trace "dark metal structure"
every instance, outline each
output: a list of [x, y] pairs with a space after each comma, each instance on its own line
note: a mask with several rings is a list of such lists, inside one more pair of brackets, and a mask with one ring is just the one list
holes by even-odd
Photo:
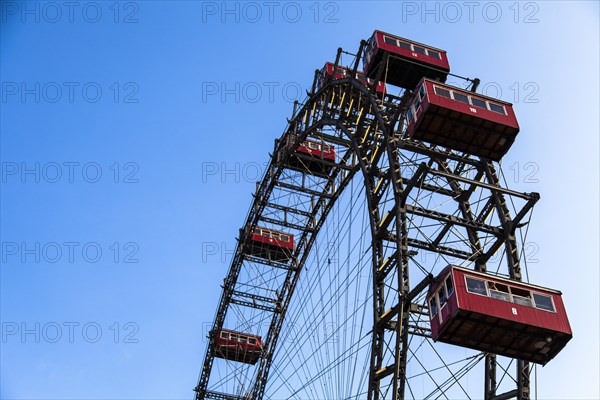
[[[503, 273], [512, 280], [522, 280], [522, 262], [518, 241], [518, 230], [526, 223], [532, 208], [539, 198], [538, 193], [522, 193], [502, 187], [496, 164], [488, 159], [410, 138], [406, 131], [407, 104], [414, 93], [410, 90], [401, 91], [399, 96], [375, 94], [375, 89], [386, 73], [386, 54], [382, 55], [377, 71], [369, 74], [375, 82], [368, 86], [355, 78], [364, 47], [363, 41], [349, 68], [354, 71], [348, 77], [330, 80], [317, 88], [316, 81], [304, 104], [295, 104], [287, 129], [275, 144], [272, 158], [265, 175], [253, 195], [253, 202], [240, 235], [231, 266], [225, 281], [196, 390], [196, 399], [242, 400], [264, 398], [280, 333], [300, 276], [319, 232], [336, 201], [357, 174], [362, 174], [371, 234], [372, 296], [373, 313], [368, 381], [365, 397], [370, 400], [407, 398], [407, 367], [412, 337], [431, 337], [425, 291], [433, 279], [432, 271], [419, 271], [413, 258], [417, 252], [452, 258], [484, 273], [497, 252], [502, 251]], [[262, 337], [262, 352], [247, 381], [238, 382], [240, 375], [233, 372], [219, 381], [213, 376], [217, 345], [216, 334], [224, 329], [231, 329]], [[516, 360], [515, 388], [498, 394], [497, 360], [494, 354], [481, 354], [476, 360], [485, 360], [484, 398], [489, 399], [530, 399], [530, 364]], [[295, 245], [289, 257], [264, 257], [254, 246], [251, 234], [258, 226], [293, 235]], [[311, 159], [304, 173], [289, 175], [288, 170], [299, 171], [302, 158], [297, 149], [308, 140], [336, 146], [335, 161], [324, 157], [318, 160], [324, 167], [315, 175], [315, 158]], [[242, 321], [240, 326], [227, 326], [229, 317], [248, 309], [251, 316]], [[219, 382], [230, 378], [236, 392], [219, 391]], [[272, 279], [258, 283], [257, 270], [269, 273]], [[446, 386], [440, 385], [432, 391], [441, 396]], [[339, 48], [334, 68], [339, 66], [342, 52]], [[460, 377], [452, 374], [451, 383], [460, 382]]]

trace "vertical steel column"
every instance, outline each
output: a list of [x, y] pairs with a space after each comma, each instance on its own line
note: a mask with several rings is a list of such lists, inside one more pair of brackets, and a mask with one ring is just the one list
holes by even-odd
[[495, 397], [496, 393], [496, 384], [497, 386], [496, 377], [496, 355], [488, 354], [485, 358], [485, 385], [484, 400], [491, 400]]

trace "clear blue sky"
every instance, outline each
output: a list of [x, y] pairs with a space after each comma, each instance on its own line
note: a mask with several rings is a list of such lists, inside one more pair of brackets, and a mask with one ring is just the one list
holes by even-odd
[[334, 58], [338, 46], [353, 52], [377, 28], [448, 50], [452, 72], [480, 79], [489, 94], [514, 103], [522, 130], [516, 143], [503, 162], [512, 189], [541, 192], [542, 199], [535, 210], [529, 238], [537, 247], [537, 263], [530, 265], [530, 281], [562, 290], [575, 337], [556, 361], [538, 371], [540, 398], [598, 398], [598, 303], [598, 172], [599, 10], [597, 2], [476, 2], [472, 9], [462, 3], [380, 2], [252, 2], [78, 2], [70, 6], [60, 2], [2, 1], [1, 5], [1, 238], [2, 246], [0, 318], [2, 322], [0, 397], [6, 399], [191, 399], [206, 345], [204, 335], [213, 318], [234, 241], [248, 209], [255, 180], [291, 112], [291, 101], [312, 83], [313, 71]]

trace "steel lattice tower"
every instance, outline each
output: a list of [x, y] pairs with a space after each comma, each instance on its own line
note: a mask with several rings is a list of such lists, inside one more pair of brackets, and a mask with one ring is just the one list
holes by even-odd
[[[274, 354], [291, 300], [317, 236], [335, 203], [357, 174], [362, 175], [370, 228], [373, 317], [368, 378], [368, 399], [407, 399], [407, 364], [411, 350], [411, 338], [430, 336], [428, 323], [422, 318], [428, 311], [422, 300], [423, 292], [433, 280], [433, 274], [416, 268], [415, 254], [426, 253], [458, 260], [479, 271], [486, 271], [490, 261], [497, 252], [503, 252], [501, 273], [515, 280], [522, 278], [518, 231], [526, 223], [532, 208], [539, 199], [538, 193], [522, 193], [503, 187], [497, 163], [409, 138], [405, 133], [406, 105], [413, 92], [406, 90], [399, 96], [376, 93], [377, 82], [383, 79], [385, 59], [370, 89], [356, 78], [356, 72], [364, 47], [363, 43], [354, 59], [351, 76], [314, 85], [305, 102], [296, 104], [286, 130], [276, 142], [268, 169], [253, 195], [253, 202], [239, 236], [235, 254], [225, 281], [196, 392], [196, 399], [263, 399], [268, 384]], [[263, 352], [252, 374], [251, 386], [239, 384], [243, 389], [237, 393], [225, 393], [210, 386], [215, 356], [215, 333], [221, 330], [232, 307], [244, 307], [256, 310], [268, 321]], [[338, 162], [328, 164], [332, 171], [326, 178], [315, 180], [296, 175], [291, 179], [286, 172], [290, 157], [306, 138], [335, 145], [339, 153]], [[249, 233], [256, 227], [265, 224], [294, 232], [298, 242], [291, 260], [284, 262], [257, 258], [247, 253]], [[530, 364], [518, 360], [511, 374], [516, 382], [515, 388], [504, 393], [497, 393], [498, 372], [496, 355], [481, 354], [485, 372], [482, 387], [486, 399], [530, 399]], [[248, 272], [258, 264], [265, 270], [277, 271], [278, 281], [269, 291], [261, 290]], [[341, 48], [335, 61], [335, 69], [340, 65]]]

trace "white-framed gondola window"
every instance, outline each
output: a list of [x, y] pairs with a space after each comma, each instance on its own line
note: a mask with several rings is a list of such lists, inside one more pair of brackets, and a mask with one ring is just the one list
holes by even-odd
[[424, 100], [427, 94], [425, 84], [423, 84], [419, 89], [414, 97], [414, 100], [412, 104], [408, 107], [407, 116], [407, 122], [410, 122], [417, 113], [423, 100]]
[[425, 84], [422, 84], [419, 90], [419, 97], [422, 101], [425, 98], [426, 94], [426, 88]]
[[429, 301], [429, 309], [431, 318], [432, 318], [436, 315], [437, 315], [439, 307], [438, 306], [437, 300], [437, 296], [435, 295], [431, 297]]
[[483, 100], [478, 98], [472, 97], [471, 98], [471, 104], [476, 107], [484, 109], [487, 109], [487, 105], [486, 101]]
[[[454, 292], [454, 285], [453, 281], [452, 274], [449, 274], [439, 286], [436, 292], [429, 300], [429, 304], [430, 316], [433, 318], [437, 314], [439, 310], [443, 309]], [[440, 321], [442, 319], [440, 314]]]
[[278, 232], [269, 230], [265, 236], [267, 236], [273, 239], [286, 242], [289, 241], [289, 236], [283, 233]]
[[497, 282], [479, 279], [469, 276], [465, 276], [465, 280], [467, 291], [471, 293], [507, 302], [513, 303], [546, 311], [555, 313], [556, 310], [552, 296], [548, 294], [544, 294], [537, 292]]
[[447, 295], [444, 284], [442, 284], [438, 290], [437, 296], [439, 300], [439, 304], [440, 310], [444, 308], [447, 303], [448, 298]]
[[289, 235], [279, 232], [275, 231], [265, 228], [260, 228], [256, 227], [255, 234], [257, 234], [261, 236], [286, 242], [289, 241]]
[[450, 297], [454, 292], [454, 286], [452, 278], [452, 274], [449, 274], [444, 280], [443, 284], [441, 284], [439, 290], [438, 289], [439, 304], [441, 310], [447, 303]]
[[533, 298], [535, 303], [535, 307], [541, 310], [547, 311], [555, 313], [556, 311], [552, 297], [552, 296], [539, 293], [535, 292], [533, 292]]
[[469, 276], [465, 276], [465, 280], [467, 291], [471, 293], [483, 296], [488, 296], [486, 281], [481, 279], [477, 279]]
[[490, 297], [496, 299], [508, 302], [511, 302], [511, 297], [509, 289], [507, 285], [502, 284], [494, 282], [488, 282], [488, 286]]
[[501, 114], [506, 115], [506, 112], [504, 106], [497, 104], [487, 101], [490, 110], [497, 113]]
[[434, 90], [436, 94], [436, 95], [444, 97], [450, 99], [452, 99], [451, 95], [451, 91], [447, 89], [434, 85]]
[[437, 59], [441, 59], [441, 54], [437, 51], [413, 44], [384, 35], [383, 37], [384, 43], [388, 44], [405, 49], [411, 51], [415, 55], [419, 54], [428, 56]]
[[452, 95], [454, 100], [460, 102], [467, 104], [470, 104], [469, 100], [469, 96], [458, 92], [452, 91]]
[[454, 292], [454, 286], [452, 274], [451, 274], [446, 278], [445, 285], [446, 283], [446, 288], [448, 299]]
[[304, 143], [303, 141], [303, 146], [313, 150], [321, 151], [321, 144], [317, 142], [313, 141], [305, 141]]
[[531, 293], [529, 290], [527, 290], [515, 287], [510, 287], [511, 297], [513, 303], [530, 307], [533, 307], [533, 301]]
[[[500, 114], [507, 115], [506, 110], [504, 106], [493, 102], [482, 99], [481, 98], [453, 90], [440, 87], [441, 86], [434, 85], [434, 91], [436, 95], [457, 101], [469, 105], [482, 109], [495, 112]], [[476, 111], [474, 108], [472, 111]]]
[[384, 42], [391, 45], [398, 46], [397, 40], [393, 38], [386, 36], [384, 36]]

